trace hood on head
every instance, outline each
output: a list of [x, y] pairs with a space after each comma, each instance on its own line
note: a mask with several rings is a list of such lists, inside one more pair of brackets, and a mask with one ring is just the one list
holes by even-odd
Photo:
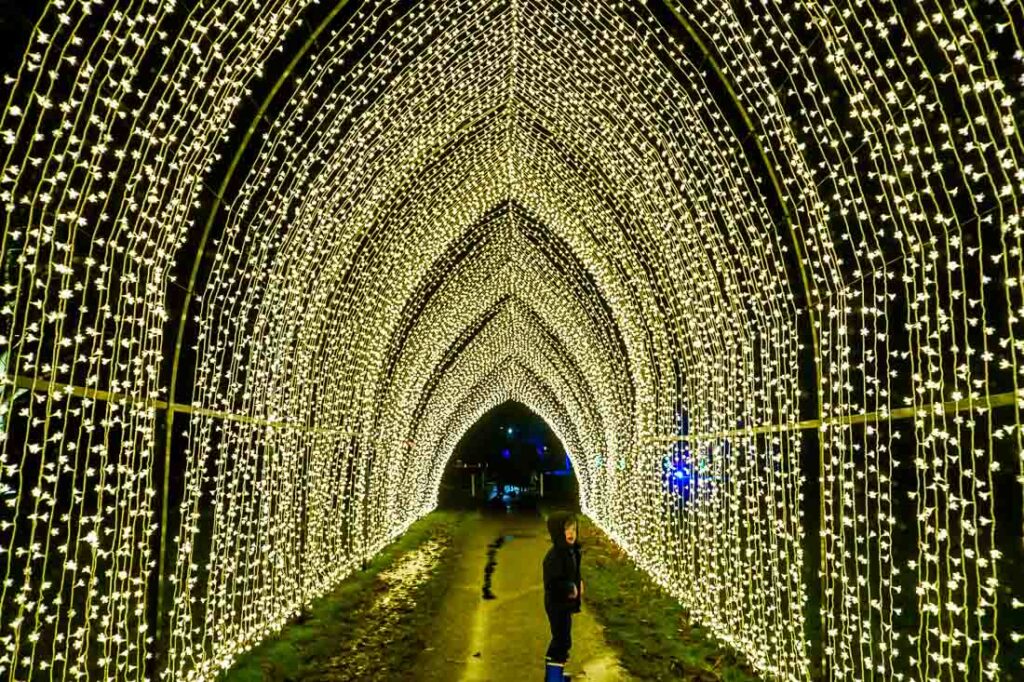
[[[569, 512], [560, 511], [552, 513], [548, 518], [547, 523], [548, 531], [553, 544], [560, 547], [567, 546], [564, 529], [568, 519], [575, 519], [575, 515]], [[579, 529], [577, 522], [577, 534]]]

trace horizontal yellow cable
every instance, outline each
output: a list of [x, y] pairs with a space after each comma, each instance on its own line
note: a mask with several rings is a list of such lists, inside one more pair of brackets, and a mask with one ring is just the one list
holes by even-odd
[[276, 428], [289, 428], [303, 432], [333, 434], [350, 432], [345, 429], [312, 428], [299, 424], [281, 421], [266, 420], [244, 415], [177, 403], [168, 405], [167, 401], [150, 398], [142, 398], [48, 380], [17, 375], [7, 375], [7, 383], [31, 391], [54, 393], [66, 393], [80, 398], [134, 405], [141, 405], [156, 410], [196, 415], [261, 426]]
[[679, 436], [663, 436], [648, 438], [648, 442], [667, 443], [690, 440], [706, 440], [747, 435], [816, 429], [873, 422], [901, 420], [931, 415], [956, 413], [977, 409], [990, 409], [1012, 405], [1019, 399], [1024, 399], [1013, 392], [1006, 392], [975, 399], [971, 398], [934, 404], [929, 407], [911, 407], [895, 409], [887, 413], [879, 411], [864, 414], [844, 415], [821, 420], [815, 419], [785, 424], [770, 424], [747, 428], [688, 434]]
[[[909, 407], [896, 409], [886, 413], [881, 411], [828, 418], [823, 420], [814, 419], [786, 424], [767, 424], [754, 427], [689, 434], [678, 436], [663, 436], [648, 438], [647, 442], [664, 443], [689, 440], [700, 440], [805, 430], [883, 421], [891, 421], [915, 418], [923, 416], [963, 412], [975, 409], [991, 409], [1013, 405], [1017, 399], [1024, 399], [1013, 392], [1006, 392], [975, 399], [971, 398], [934, 404], [929, 407]], [[177, 413], [190, 414], [276, 428], [291, 428], [305, 432], [328, 433], [348, 433], [345, 429], [310, 428], [303, 425], [280, 421], [263, 420], [250, 416], [175, 403], [169, 406], [166, 401], [148, 398], [139, 398], [123, 394], [17, 375], [8, 375], [6, 382], [27, 390], [66, 393], [83, 398], [129, 404], [142, 404], [156, 410], [168, 410]]]

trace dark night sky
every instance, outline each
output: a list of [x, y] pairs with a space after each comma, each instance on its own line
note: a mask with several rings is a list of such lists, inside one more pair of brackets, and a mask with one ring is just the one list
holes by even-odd
[[[466, 433], [459, 442], [453, 456], [453, 461], [461, 460], [467, 463], [488, 463], [490, 468], [501, 467], [504, 461], [516, 460], [519, 467], [552, 470], [565, 468], [565, 454], [563, 446], [543, 419], [521, 403], [509, 401], [494, 408], [481, 417]], [[502, 454], [507, 450], [508, 456]]]

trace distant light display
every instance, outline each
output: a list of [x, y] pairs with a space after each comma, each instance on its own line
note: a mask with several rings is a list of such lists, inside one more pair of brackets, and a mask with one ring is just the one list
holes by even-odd
[[869, 680], [987, 680], [1022, 675], [1022, 423], [1024, 144], [1021, 140], [1024, 2], [806, 2], [467, 0], [413, 2], [325, 0], [48, 0], [0, 94], [0, 359], [0, 679], [212, 679], [436, 506], [441, 475], [461, 435], [491, 407], [517, 399], [546, 420], [571, 456], [584, 510], [713, 634], [768, 678]]

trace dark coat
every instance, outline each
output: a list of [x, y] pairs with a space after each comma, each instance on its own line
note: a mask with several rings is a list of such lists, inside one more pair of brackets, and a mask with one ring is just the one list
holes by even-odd
[[573, 515], [566, 512], [557, 512], [548, 517], [547, 526], [553, 544], [543, 560], [543, 575], [545, 594], [545, 608], [550, 611], [567, 609], [572, 612], [580, 612], [580, 598], [570, 599], [574, 585], [578, 591], [581, 579], [580, 567], [581, 561], [581, 546], [579, 540], [571, 546], [566, 542], [564, 531], [565, 521]]

